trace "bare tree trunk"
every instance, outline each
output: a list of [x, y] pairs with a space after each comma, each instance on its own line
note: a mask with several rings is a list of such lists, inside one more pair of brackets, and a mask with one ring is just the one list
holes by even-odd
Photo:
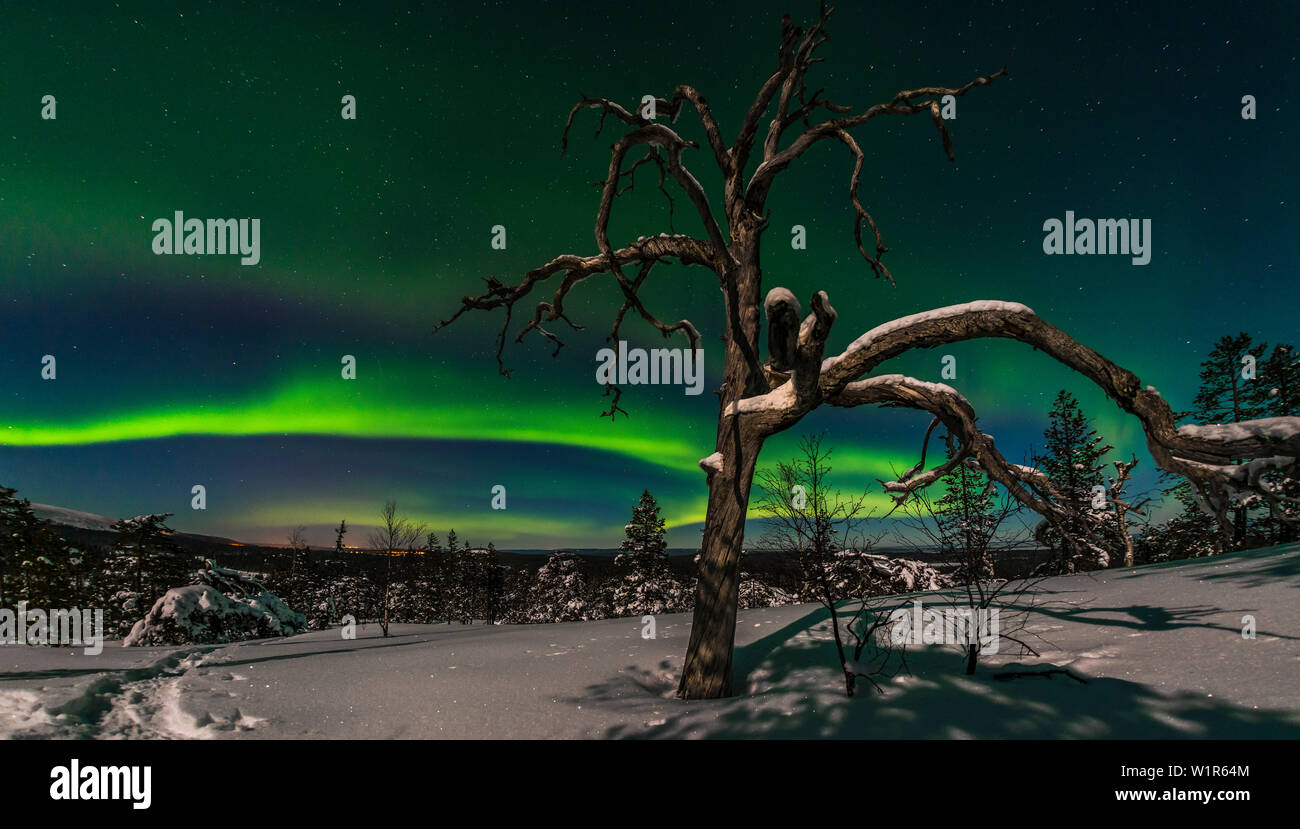
[[[726, 415], [726, 407], [753, 393], [757, 382], [745, 352], [757, 358], [761, 278], [758, 256], [758, 232], [743, 227], [737, 230], [739, 240], [732, 247], [732, 253], [741, 266], [722, 276], [728, 317], [723, 386], [719, 393], [720, 405], [715, 450], [721, 458], [721, 468], [709, 473], [709, 497], [700, 559], [691, 633], [678, 693], [684, 699], [724, 698], [732, 694], [732, 664], [737, 606], [739, 565], [752, 481], [763, 437], [746, 429], [741, 415]], [[737, 327], [744, 340], [736, 339]]]
[[1125, 549], [1125, 567], [1133, 567], [1135, 563], [1135, 553], [1133, 539], [1129, 534], [1127, 528], [1127, 524], [1121, 511], [1118, 515], [1119, 530]]
[[836, 604], [825, 574], [825, 562], [824, 556], [820, 572], [823, 592], [823, 601], [829, 610], [832, 629], [839, 662], [844, 676], [846, 687], [846, 695], [850, 698], [854, 696], [856, 677], [855, 670], [848, 666], [845, 657]]
[[697, 699], [728, 697], [732, 694], [732, 662], [738, 593], [738, 568], [750, 487], [759, 446], [748, 447], [738, 462], [741, 468], [732, 467], [733, 454], [726, 458], [724, 470], [713, 477], [700, 559], [691, 633], [679, 691], [682, 698]]

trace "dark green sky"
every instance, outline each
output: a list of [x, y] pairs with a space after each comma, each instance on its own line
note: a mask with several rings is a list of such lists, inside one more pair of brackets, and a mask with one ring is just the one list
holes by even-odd
[[[712, 451], [715, 397], [685, 397], [677, 387], [628, 387], [623, 399], [631, 420], [604, 420], [594, 361], [619, 299], [607, 280], [592, 280], [568, 302], [573, 319], [587, 325], [554, 360], [540, 338], [506, 351], [515, 376], [499, 378], [492, 357], [499, 316], [471, 316], [433, 337], [429, 329], [490, 274], [509, 280], [562, 252], [594, 254], [593, 222], [614, 129], [594, 137], [598, 115], [581, 112], [566, 157], [558, 154], [560, 127], [580, 91], [627, 105], [687, 81], [707, 95], [729, 140], [774, 59], [781, 12], [809, 21], [814, 2], [737, 4], [451, 3], [422, 8], [349, 3], [312, 10], [254, 3], [6, 9], [0, 47], [0, 478], [32, 499], [115, 516], [169, 510], [178, 529], [273, 541], [299, 523], [321, 544], [340, 518], [364, 526], [389, 496], [421, 520], [500, 547], [612, 546], [642, 487], [661, 498], [676, 547], [696, 544], [706, 489], [695, 461]], [[1159, 388], [1177, 409], [1189, 407], [1199, 363], [1218, 336], [1243, 330], [1269, 341], [1295, 341], [1297, 233], [1294, 89], [1300, 81], [1295, 5], [1149, 4], [840, 4], [811, 84], [858, 110], [914, 85], [958, 85], [1000, 67], [1014, 46], [1013, 76], [963, 98], [952, 126], [958, 161], [946, 161], [928, 118], [877, 120], [856, 132], [868, 157], [861, 194], [885, 232], [897, 289], [873, 278], [854, 248], [847, 190], [852, 161], [840, 144], [817, 146], [777, 180], [764, 256], [765, 286], [786, 285], [802, 299], [825, 288], [840, 314], [829, 351], [895, 316], [974, 299], [1018, 300]], [[1003, 342], [956, 345], [957, 379], [1006, 455], [1018, 460], [1038, 442], [1056, 389], [1073, 389], [1111, 442], [1143, 458], [1141, 483], [1153, 480], [1137, 424], [1084, 382], [1024, 346]], [[860, 488], [912, 464], [927, 417], [916, 412], [817, 412], [800, 429], [828, 429], [841, 487]], [[1042, 223], [1069, 210], [1088, 217], [1152, 219], [1152, 263], [1135, 268], [1126, 257], [1044, 256]], [[246, 268], [234, 257], [153, 255], [151, 223], [178, 210], [198, 218], [259, 217], [262, 262]], [[717, 387], [721, 300], [710, 272], [673, 265], [657, 269], [644, 299], [663, 318], [689, 317], [705, 333], [706, 390]], [[665, 203], [648, 176], [615, 207], [614, 242], [669, 230]], [[884, 368], [938, 381], [940, 352], [919, 352]], [[688, 152], [687, 163], [719, 204], [719, 180], [706, 150]], [[634, 345], [662, 345], [654, 330], [630, 321], [622, 332]], [[678, 192], [675, 230], [703, 233]], [[791, 454], [792, 436], [768, 443], [768, 462]], [[208, 510], [189, 510], [192, 484], [208, 487]], [[507, 486], [508, 510], [489, 509], [490, 487]], [[357, 356], [358, 380], [339, 378], [341, 355]], [[807, 226], [808, 250], [790, 249], [792, 224]], [[58, 357], [58, 380], [39, 378], [43, 354]], [[341, 95], [357, 96], [357, 120], [340, 119]], [[1257, 96], [1259, 118], [1240, 118], [1242, 94]], [[57, 96], [57, 120], [40, 119], [42, 95]], [[676, 125], [687, 138], [704, 138], [689, 112]], [[507, 226], [507, 250], [490, 249], [494, 224]]]

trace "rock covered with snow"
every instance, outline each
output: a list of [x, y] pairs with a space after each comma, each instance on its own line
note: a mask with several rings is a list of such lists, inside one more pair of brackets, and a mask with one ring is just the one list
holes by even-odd
[[197, 573], [198, 583], [170, 589], [156, 601], [147, 616], [135, 624], [124, 642], [124, 646], [141, 646], [225, 643], [250, 639], [293, 635], [307, 630], [307, 619], [250, 577], [209, 563]]

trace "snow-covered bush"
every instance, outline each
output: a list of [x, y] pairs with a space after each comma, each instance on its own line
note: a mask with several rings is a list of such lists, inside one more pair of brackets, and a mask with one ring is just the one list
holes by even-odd
[[210, 562], [197, 574], [198, 584], [170, 589], [155, 602], [147, 617], [136, 623], [124, 641], [124, 646], [170, 645], [220, 643], [275, 636], [287, 636], [305, 631], [307, 622], [304, 615], [295, 611], [256, 581], [235, 571], [218, 567]]
[[[692, 585], [686, 585], [665, 572], [646, 573], [633, 568], [620, 565], [621, 577], [611, 581], [609, 595], [610, 615], [614, 617], [628, 617], [655, 614], [688, 612], [693, 605], [694, 589]], [[618, 559], [625, 559], [621, 554]]]
[[1138, 563], [1156, 563], [1215, 555], [1221, 552], [1223, 543], [1220, 531], [1212, 518], [1192, 508], [1162, 523], [1149, 525], [1135, 543], [1135, 558]]
[[510, 614], [510, 622], [537, 623], [584, 621], [603, 618], [607, 616], [597, 602], [593, 602], [587, 583], [580, 570], [580, 561], [571, 553], [556, 552], [551, 554], [533, 579], [525, 598], [525, 606], [516, 613]]
[[852, 550], [845, 550], [837, 553], [827, 565], [835, 595], [856, 597], [889, 595], [946, 589], [954, 586], [953, 578], [918, 560], [898, 558]]
[[745, 572], [741, 572], [738, 588], [738, 609], [748, 609], [780, 606], [795, 603], [796, 599], [793, 595], [779, 588], [767, 584]]
[[130, 620], [138, 619], [143, 608], [146, 603], [141, 594], [130, 590], [118, 590], [108, 597], [106, 603], [106, 635], [112, 637], [124, 636], [128, 634], [135, 623]]

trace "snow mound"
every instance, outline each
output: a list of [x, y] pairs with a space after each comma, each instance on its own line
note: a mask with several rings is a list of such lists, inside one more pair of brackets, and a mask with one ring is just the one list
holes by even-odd
[[900, 594], [916, 592], [924, 592], [947, 589], [956, 585], [951, 578], [925, 563], [916, 560], [896, 558], [873, 554], [866, 554], [862, 556], [871, 571], [868, 578], [884, 585], [886, 594]]
[[142, 646], [226, 643], [250, 639], [294, 635], [307, 629], [306, 616], [295, 611], [256, 581], [235, 571], [210, 564], [197, 574], [199, 583], [171, 589], [156, 601], [147, 617], [136, 623], [123, 642], [124, 646]]

